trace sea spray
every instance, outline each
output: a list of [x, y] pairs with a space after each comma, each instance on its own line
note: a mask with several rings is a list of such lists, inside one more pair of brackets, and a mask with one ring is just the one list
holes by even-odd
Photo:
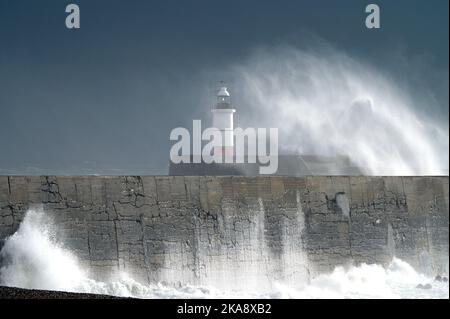
[[237, 208], [234, 201], [224, 200], [221, 205], [221, 213], [217, 214], [217, 218], [212, 227], [208, 220], [212, 216], [200, 211], [193, 212], [194, 234], [188, 237], [190, 242], [187, 250], [184, 245], [177, 242], [168, 240], [164, 244], [165, 251], [164, 258], [164, 263], [158, 270], [158, 280], [170, 283], [193, 284], [191, 285], [214, 287], [220, 290], [240, 289], [250, 293], [270, 290], [276, 282], [281, 283], [285, 282], [298, 289], [303, 287], [309, 279], [307, 255], [303, 241], [304, 217], [301, 208], [292, 207], [275, 212], [265, 207], [271, 203], [262, 197], [246, 199], [247, 210], [241, 210], [239, 214], [234, 214]]
[[2, 261], [2, 265], [0, 269], [0, 283], [9, 286], [55, 290], [73, 291], [76, 287], [85, 277], [83, 272], [78, 265], [76, 257], [62, 247], [55, 237], [51, 220], [42, 210], [29, 210], [26, 215], [19, 228], [12, 236], [7, 239], [0, 253], [0, 258]]
[[[120, 273], [111, 281], [101, 282], [90, 279], [87, 270], [82, 269], [76, 257], [60, 243], [54, 235], [54, 226], [44, 211], [30, 210], [26, 215], [17, 232], [7, 239], [0, 253], [2, 263], [0, 269], [0, 284], [8, 286], [91, 293], [140, 298], [449, 298], [449, 283], [436, 282], [417, 272], [407, 263], [395, 258], [387, 268], [375, 264], [371, 265], [363, 264], [357, 267], [337, 267], [331, 274], [324, 274], [315, 278], [303, 289], [297, 289], [284, 283], [274, 283], [270, 290], [252, 291], [243, 289], [237, 290], [228, 290], [218, 289], [213, 286], [208, 287], [185, 285], [174, 288], [159, 283], [151, 284], [141, 284], [125, 273]], [[427, 290], [417, 289], [416, 285], [431, 283], [432, 288]]]
[[[230, 68], [230, 72], [235, 80], [235, 94], [239, 100], [240, 125], [248, 127], [256, 125], [279, 128], [280, 148], [294, 153], [330, 156], [342, 155], [347, 157], [367, 175], [448, 175], [448, 150], [449, 146], [448, 125], [444, 120], [440, 123], [428, 117], [426, 112], [435, 101], [418, 102], [416, 95], [422, 97], [428, 95], [418, 89], [412, 92], [405, 89], [406, 85], [395, 80], [374, 67], [350, 57], [336, 49], [311, 46], [304, 50], [286, 47], [265, 50], [254, 54], [248, 60]], [[312, 174], [322, 174], [319, 170]]]

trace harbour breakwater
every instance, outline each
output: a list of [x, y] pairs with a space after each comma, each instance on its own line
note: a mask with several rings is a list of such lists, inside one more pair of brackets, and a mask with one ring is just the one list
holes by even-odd
[[8, 237], [16, 232], [27, 211], [34, 209], [43, 210], [51, 220], [53, 236], [73, 253], [94, 279], [105, 280], [120, 272], [125, 272], [141, 282], [148, 283], [164, 282], [171, 285], [213, 285], [217, 287], [234, 288], [240, 285], [246, 288], [258, 288], [276, 282], [285, 282], [292, 286], [302, 286], [319, 274], [332, 271], [335, 267], [365, 263], [389, 264], [394, 256], [406, 261], [419, 271], [431, 275], [448, 273], [449, 220], [448, 205], [448, 177], [353, 177], [340, 176], [290, 177], [110, 176], [61, 177], [49, 176], [0, 176], [0, 240], [4, 243]]

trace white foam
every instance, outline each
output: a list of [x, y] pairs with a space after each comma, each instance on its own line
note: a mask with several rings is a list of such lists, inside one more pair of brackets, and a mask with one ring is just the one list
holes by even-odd
[[[430, 278], [418, 273], [407, 263], [395, 258], [389, 267], [385, 268], [379, 265], [363, 265], [348, 268], [338, 267], [330, 274], [322, 275], [314, 279], [305, 287], [301, 289], [295, 288], [285, 283], [274, 282], [269, 289], [257, 291], [248, 289], [217, 289], [212, 285], [208, 287], [185, 285], [177, 288], [158, 284], [141, 284], [125, 273], [118, 274], [115, 279], [107, 282], [101, 282], [90, 279], [87, 270], [83, 269], [75, 256], [58, 242], [52, 232], [52, 223], [42, 211], [31, 210], [26, 215], [17, 232], [7, 239], [0, 253], [3, 264], [0, 270], [0, 284], [15, 287], [94, 293], [141, 298], [449, 298], [449, 283], [432, 282]], [[424, 290], [415, 288], [417, 285], [431, 283], [433, 288]], [[267, 280], [266, 276], [259, 280]]]
[[7, 285], [28, 288], [33, 288], [57, 290], [73, 290], [76, 285], [85, 278], [82, 270], [78, 265], [77, 259], [67, 250], [63, 249], [55, 239], [51, 226], [51, 222], [47, 216], [41, 211], [29, 211], [25, 217], [16, 233], [7, 239], [0, 253], [4, 265], [0, 269], [0, 282]]

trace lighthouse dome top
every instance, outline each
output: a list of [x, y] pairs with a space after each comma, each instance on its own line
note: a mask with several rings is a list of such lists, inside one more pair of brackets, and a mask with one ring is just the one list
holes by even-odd
[[227, 87], [221, 87], [217, 94], [217, 96], [229, 97], [230, 95], [230, 94], [227, 89]]

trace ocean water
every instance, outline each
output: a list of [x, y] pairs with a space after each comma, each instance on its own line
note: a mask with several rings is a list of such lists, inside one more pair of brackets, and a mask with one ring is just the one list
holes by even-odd
[[[449, 298], [449, 284], [436, 281], [417, 272], [407, 263], [397, 258], [387, 267], [375, 264], [344, 268], [339, 266], [331, 273], [318, 276], [302, 289], [297, 289], [275, 281], [271, 282], [269, 289], [236, 290], [230, 289], [225, 290], [212, 286], [202, 286], [183, 285], [179, 287], [172, 287], [161, 284], [141, 284], [125, 273], [116, 274], [115, 279], [106, 282], [102, 282], [91, 279], [87, 270], [83, 269], [75, 255], [54, 238], [54, 227], [43, 212], [34, 212], [26, 215], [17, 232], [7, 239], [0, 253], [2, 264], [0, 268], [0, 285], [16, 287], [104, 294], [118, 296], [142, 298], [336, 298]], [[415, 287], [420, 284], [431, 284], [431, 289], [420, 289]]]

